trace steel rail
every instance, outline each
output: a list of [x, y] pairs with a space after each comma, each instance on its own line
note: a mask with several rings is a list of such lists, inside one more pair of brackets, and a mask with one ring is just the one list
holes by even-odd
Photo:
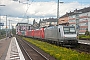
[[33, 60], [27, 52], [20, 42], [19, 42], [24, 51], [29, 58], [31, 60]]
[[38, 51], [28, 43], [27, 42], [23, 40], [25, 43], [35, 51], [45, 59], [48, 60], [50, 60], [43, 55], [43, 54]]

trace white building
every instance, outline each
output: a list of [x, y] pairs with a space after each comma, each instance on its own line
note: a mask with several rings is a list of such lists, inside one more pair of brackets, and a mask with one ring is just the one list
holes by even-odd
[[90, 31], [90, 7], [88, 7], [83, 9], [77, 10], [76, 10], [73, 12], [68, 13], [68, 17], [70, 18], [68, 20], [69, 22], [70, 27], [71, 25], [76, 26], [77, 29], [79, 29], [79, 34], [85, 34], [85, 33], [88, 28], [89, 33]]
[[47, 19], [43, 19], [41, 22], [40, 20], [40, 27], [44, 27], [52, 25], [57, 25], [57, 19], [55, 18], [51, 18]]

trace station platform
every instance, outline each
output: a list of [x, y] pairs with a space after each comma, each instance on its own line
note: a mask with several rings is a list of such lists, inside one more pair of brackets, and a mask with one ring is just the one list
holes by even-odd
[[[12, 38], [7, 38], [7, 40], [5, 39], [0, 40], [0, 43], [2, 43], [2, 44], [0, 44], [0, 46], [2, 46], [2, 48], [0, 47], [0, 53], [2, 54], [0, 55], [0, 60], [25, 60], [24, 56], [23, 56], [22, 52], [15, 37], [12, 37]], [[3, 43], [2, 42], [3, 42]], [[4, 50], [3, 50], [4, 49]], [[3, 52], [2, 51], [3, 51]], [[2, 53], [1, 52], [2, 52]]]
[[[25, 59], [21, 50], [15, 37], [11, 37], [13, 38], [6, 38], [8, 39], [5, 38], [0, 40], [0, 60], [25, 60]], [[86, 44], [90, 45], [90, 41], [88, 40], [78, 40], [79, 43]]]
[[78, 40], [78, 43], [90, 45], [90, 40]]

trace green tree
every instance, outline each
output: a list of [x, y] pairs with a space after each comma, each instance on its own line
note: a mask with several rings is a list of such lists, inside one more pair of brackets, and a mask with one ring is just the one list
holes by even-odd
[[12, 27], [12, 34], [16, 35], [14, 34], [16, 34], [16, 29], [14, 29], [13, 25]]
[[89, 31], [88, 30], [87, 28], [85, 34], [86, 35], [90, 35]]
[[6, 34], [6, 33], [5, 29], [1, 29], [0, 32], [0, 39], [4, 38]]
[[33, 21], [33, 25], [34, 25], [36, 21], [35, 22], [35, 18]]

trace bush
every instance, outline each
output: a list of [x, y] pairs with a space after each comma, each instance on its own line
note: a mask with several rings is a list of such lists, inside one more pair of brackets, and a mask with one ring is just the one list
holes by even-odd
[[85, 33], [85, 35], [90, 35], [90, 34], [88, 30], [88, 28]]
[[90, 40], [90, 35], [86, 36], [88, 35], [81, 35], [80, 34], [79, 39]]
[[40, 41], [27, 38], [24, 38], [25, 40], [35, 45], [41, 49], [49, 54], [55, 58], [57, 59], [55, 60], [90, 60], [90, 54], [82, 53], [80, 53], [74, 50], [69, 49], [62, 47], [57, 46], [44, 42]]
[[89, 41], [90, 37], [90, 36], [84, 36], [86, 37], [82, 37], [82, 39], [88, 39]]
[[83, 39], [81, 38], [86, 36], [84, 35], [79, 35], [79, 39]]

